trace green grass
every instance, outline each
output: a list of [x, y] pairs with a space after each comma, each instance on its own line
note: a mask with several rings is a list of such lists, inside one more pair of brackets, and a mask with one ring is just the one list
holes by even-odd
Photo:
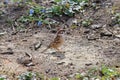
[[[120, 78], [120, 72], [116, 69], [111, 67], [103, 66], [99, 68], [94, 68], [86, 70], [85, 71], [85, 72], [80, 73], [76, 73], [73, 77], [68, 79], [69, 80], [73, 80], [71, 79], [76, 80], [91, 80], [92, 79], [97, 80], [95, 79], [104, 80], [110, 80], [114, 78], [114, 79], [119, 78]], [[16, 75], [11, 72], [3, 70], [4, 71], [0, 71], [1, 72], [0, 75], [1, 73], [0, 78], [0, 80], [6, 80], [5, 77], [1, 77], [3, 75], [7, 75], [5, 76], [9, 79], [10, 77], [10, 79], [19, 80], [35, 80], [33, 79], [38, 80], [47, 80], [45, 79], [50, 80], [61, 80], [60, 77], [47, 78], [46, 76], [38, 72], [25, 72], [19, 75], [17, 75], [13, 77], [13, 75]]]

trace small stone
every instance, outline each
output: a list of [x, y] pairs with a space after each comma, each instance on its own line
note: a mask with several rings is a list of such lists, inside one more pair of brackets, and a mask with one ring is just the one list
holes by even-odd
[[16, 35], [18, 33], [16, 32], [12, 32], [11, 35]]
[[103, 30], [100, 34], [101, 37], [106, 36], [111, 37], [112, 35], [112, 33], [106, 29], [106, 28], [105, 26]]
[[111, 37], [112, 35], [112, 33], [108, 32], [104, 32], [100, 33], [101, 37], [106, 36]]
[[94, 34], [90, 34], [92, 35], [88, 35], [87, 38], [89, 40], [95, 40], [99, 38]]
[[57, 57], [51, 56], [50, 59], [53, 60], [57, 60]]
[[7, 33], [5, 32], [1, 33], [0, 32], [0, 36], [5, 35]]
[[84, 65], [89, 66], [93, 64], [91, 63], [88, 63]]
[[42, 44], [42, 42], [40, 41], [34, 44], [34, 50], [36, 50], [40, 48]]
[[83, 32], [86, 34], [90, 33], [90, 29], [87, 29]]
[[115, 35], [115, 37], [120, 38], [120, 35]]
[[56, 63], [58, 65], [62, 65], [66, 62], [61, 61]]
[[28, 67], [27, 71], [33, 71], [34, 68], [32, 67]]
[[94, 24], [92, 25], [91, 26], [92, 29], [97, 29], [102, 28], [102, 24]]
[[48, 73], [52, 70], [50, 69], [45, 70], [46, 73]]
[[74, 24], [77, 24], [78, 23], [76, 18], [71, 18], [67, 20], [66, 24], [70, 27]]
[[30, 66], [34, 66], [36, 65], [32, 63], [34, 62], [31, 62], [28, 64], [25, 65], [29, 67]]

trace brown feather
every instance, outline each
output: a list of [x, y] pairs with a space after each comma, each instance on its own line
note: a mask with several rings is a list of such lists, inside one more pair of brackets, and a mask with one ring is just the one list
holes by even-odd
[[53, 48], [59, 51], [59, 47], [62, 46], [63, 42], [64, 44], [64, 40], [63, 37], [61, 33], [63, 33], [61, 32], [65, 30], [59, 30], [57, 33], [57, 35], [54, 39], [48, 46], [45, 50], [42, 51], [42, 53], [46, 51], [50, 48]]

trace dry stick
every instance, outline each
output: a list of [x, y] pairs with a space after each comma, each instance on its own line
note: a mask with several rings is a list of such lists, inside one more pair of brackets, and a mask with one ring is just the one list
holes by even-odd
[[31, 60], [33, 57], [33, 55], [25, 52], [25, 54], [29, 57], [30, 57]]
[[[26, 52], [25, 51], [25, 55], [29, 57], [30, 57], [31, 60], [33, 60], [33, 55]], [[15, 71], [20, 67], [22, 66], [20, 65], [17, 67], [16, 67]]]
[[35, 59], [32, 53], [31, 54], [27, 53], [25, 54], [28, 56], [29, 56], [33, 63], [34, 64], [38, 64], [36, 63], [35, 63]]
[[25, 30], [25, 35], [29, 30], [30, 29], [34, 27], [34, 21], [32, 21], [28, 28]]

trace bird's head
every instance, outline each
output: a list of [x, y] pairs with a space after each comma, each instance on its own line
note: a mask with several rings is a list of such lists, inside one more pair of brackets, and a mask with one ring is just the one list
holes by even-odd
[[59, 29], [57, 32], [57, 34], [64, 34], [65, 33], [65, 29]]

